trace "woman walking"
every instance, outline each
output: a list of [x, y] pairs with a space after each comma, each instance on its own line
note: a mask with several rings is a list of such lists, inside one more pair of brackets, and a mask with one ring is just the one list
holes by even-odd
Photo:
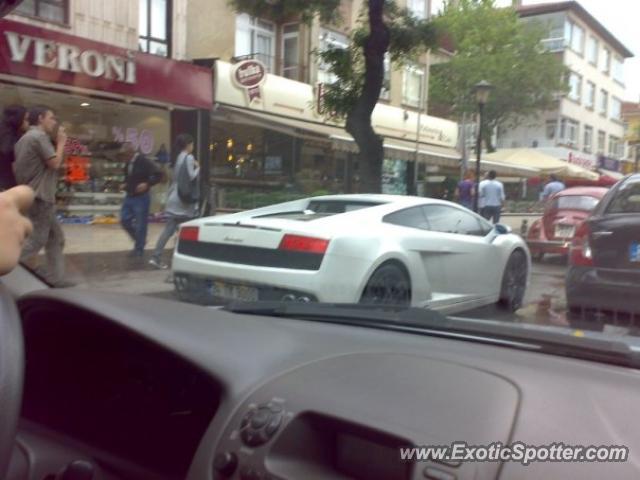
[[26, 108], [19, 105], [12, 105], [5, 108], [0, 123], [0, 191], [6, 190], [16, 186], [16, 180], [13, 169], [13, 165], [15, 160], [14, 148], [16, 143], [27, 130], [29, 126], [27, 115], [28, 113]]
[[184, 195], [179, 190], [179, 183], [181, 171], [185, 168], [191, 182], [198, 181], [200, 166], [192, 154], [194, 146], [194, 140], [192, 136], [187, 134], [177, 136], [175, 151], [179, 152], [176, 157], [173, 165], [173, 178], [169, 188], [165, 212], [168, 221], [158, 240], [149, 264], [159, 269], [167, 269], [168, 265], [162, 262], [162, 254], [167, 242], [176, 231], [179, 225], [198, 216], [198, 200], [184, 201]]

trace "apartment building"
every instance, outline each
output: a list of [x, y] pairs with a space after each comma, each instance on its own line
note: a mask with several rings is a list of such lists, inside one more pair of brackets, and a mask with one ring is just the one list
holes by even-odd
[[559, 56], [569, 71], [567, 80], [570, 92], [559, 98], [555, 108], [527, 121], [517, 128], [498, 131], [498, 148], [538, 148], [564, 160], [590, 168], [600, 167], [610, 170], [622, 171], [621, 161], [625, 156], [624, 130], [622, 107], [625, 89], [623, 71], [624, 61], [634, 55], [624, 45], [581, 5], [574, 1], [518, 6], [517, 10], [523, 21], [538, 22], [547, 29], [548, 35], [544, 42], [545, 48]]
[[[112, 215], [118, 212], [122, 202], [123, 165], [117, 154], [118, 147], [125, 141], [133, 143], [144, 154], [165, 164], [175, 134], [188, 127], [196, 135], [201, 151], [208, 152], [209, 114], [213, 100], [212, 73], [210, 69], [175, 60], [185, 58], [186, 36], [186, 0], [25, 0], [0, 22], [0, 104], [48, 105], [54, 109], [71, 138], [67, 146], [66, 170], [59, 177], [60, 211], [69, 215]], [[161, 211], [167, 184], [154, 189], [152, 211]]]

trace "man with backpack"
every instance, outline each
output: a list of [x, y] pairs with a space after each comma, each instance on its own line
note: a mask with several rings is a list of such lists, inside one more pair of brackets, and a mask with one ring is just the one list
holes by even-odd
[[178, 153], [173, 164], [173, 178], [169, 189], [165, 211], [167, 218], [167, 222], [158, 240], [149, 264], [159, 269], [167, 269], [168, 265], [162, 262], [162, 254], [166, 244], [181, 224], [198, 216], [198, 208], [200, 196], [199, 185], [200, 166], [192, 154], [194, 147], [194, 140], [192, 136], [187, 134], [177, 136], [175, 149]]

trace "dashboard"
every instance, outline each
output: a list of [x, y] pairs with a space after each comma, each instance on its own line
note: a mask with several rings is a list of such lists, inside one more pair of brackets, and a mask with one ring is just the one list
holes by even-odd
[[[599, 478], [640, 478], [637, 404], [640, 399], [640, 374], [636, 370], [472, 341], [299, 320], [244, 315], [150, 298], [74, 290], [53, 290], [27, 295], [19, 301], [25, 336], [26, 372], [21, 428], [8, 479], [55, 480], [65, 469], [92, 469], [94, 476], [69, 478], [123, 479], [357, 480]], [[443, 445], [461, 441], [473, 446], [520, 441], [528, 445], [624, 445], [630, 448], [629, 461], [614, 463], [533, 463], [527, 466], [514, 462], [448, 462], [400, 460], [401, 447]]]

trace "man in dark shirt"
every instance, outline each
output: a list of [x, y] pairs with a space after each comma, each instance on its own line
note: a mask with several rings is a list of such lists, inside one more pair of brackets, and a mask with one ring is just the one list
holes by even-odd
[[129, 255], [133, 258], [142, 258], [146, 242], [148, 221], [151, 199], [150, 190], [152, 186], [160, 182], [162, 178], [162, 174], [148, 158], [138, 153], [131, 143], [124, 143], [123, 148], [123, 155], [126, 161], [125, 172], [125, 188], [126, 196], [121, 211], [121, 224], [134, 242], [134, 249]]

